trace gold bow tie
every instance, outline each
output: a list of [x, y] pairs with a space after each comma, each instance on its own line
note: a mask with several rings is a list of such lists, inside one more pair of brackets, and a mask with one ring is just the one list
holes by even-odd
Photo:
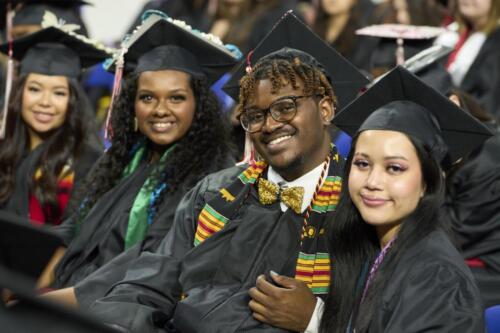
[[300, 215], [301, 211], [304, 192], [304, 187], [295, 187], [281, 188], [276, 184], [263, 178], [260, 178], [258, 184], [259, 203], [266, 205], [272, 204], [278, 200], [278, 198], [288, 207], [292, 209], [296, 213]]

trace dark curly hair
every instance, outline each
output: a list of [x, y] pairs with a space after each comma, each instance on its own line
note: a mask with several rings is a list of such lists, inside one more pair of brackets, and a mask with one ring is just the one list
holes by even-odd
[[[82, 150], [86, 139], [89, 135], [91, 122], [90, 115], [89, 103], [79, 83], [74, 79], [68, 78], [69, 94], [68, 109], [64, 123], [49, 134], [44, 142], [44, 146], [39, 159], [36, 163], [35, 171], [41, 169], [41, 177], [35, 179], [34, 175], [26, 175], [29, 182], [29, 188], [43, 207], [45, 217], [47, 221], [53, 221], [61, 214], [57, 198], [58, 180], [64, 167], [70, 160], [78, 157]], [[29, 74], [21, 74], [14, 84], [10, 100], [6, 128], [6, 135], [0, 146], [0, 193], [0, 203], [5, 203], [10, 197], [14, 190], [15, 175], [16, 167], [21, 160], [26, 151], [30, 150], [30, 141], [27, 126], [21, 116], [23, 92]]]
[[297, 56], [292, 60], [267, 58], [260, 61], [253, 67], [251, 72], [244, 76], [240, 81], [240, 88], [239, 103], [236, 110], [238, 116], [240, 115], [250, 96], [253, 96], [257, 82], [264, 79], [269, 79], [272, 84], [272, 88], [271, 93], [275, 94], [284, 86], [290, 83], [294, 89], [298, 89], [297, 76], [304, 82], [304, 95], [328, 96], [336, 107], [336, 99], [332, 87], [324, 73], [317, 68], [300, 60]]
[[[176, 191], [182, 184], [192, 186], [207, 174], [227, 166], [228, 157], [232, 153], [232, 148], [228, 139], [228, 127], [227, 122], [221, 114], [219, 102], [204, 78], [191, 77], [190, 84], [196, 100], [196, 107], [193, 120], [189, 131], [177, 142], [168, 159], [164, 163], [158, 162], [152, 174], [153, 180], [152, 184], [169, 184], [157, 198], [153, 206], [154, 211], [161, 205], [166, 194]], [[139, 75], [131, 74], [124, 82], [121, 92], [114, 106], [111, 118], [111, 123], [113, 130], [112, 145], [86, 178], [82, 191], [78, 195], [77, 200], [80, 204], [78, 211], [78, 220], [81, 221], [101, 196], [116, 185], [121, 179], [123, 171], [133, 156], [132, 152], [135, 145], [141, 140], [145, 140], [149, 146], [151, 142], [141, 133], [134, 130], [135, 104]]]

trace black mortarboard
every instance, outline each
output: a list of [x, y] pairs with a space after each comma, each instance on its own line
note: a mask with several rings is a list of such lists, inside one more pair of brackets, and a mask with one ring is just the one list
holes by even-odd
[[16, 8], [16, 5], [22, 4], [21, 9], [17, 10], [13, 19], [13, 25], [40, 25], [46, 11], [51, 12], [67, 24], [78, 24], [84, 30], [80, 33], [86, 33], [83, 22], [78, 11], [80, 6], [89, 4], [88, 2], [80, 0], [10, 0], [12, 8]]
[[445, 161], [453, 163], [490, 137], [492, 133], [482, 124], [473, 117], [435, 90], [425, 84], [417, 77], [399, 65], [335, 116], [332, 122], [343, 131], [352, 136], [364, 130], [374, 129], [399, 131], [414, 137], [421, 141], [424, 145], [438, 161], [443, 161], [447, 157]]
[[[47, 75], [60, 75], [75, 78], [79, 76], [82, 69], [98, 63], [110, 56], [110, 54], [99, 48], [73, 35], [67, 33], [55, 27], [50, 27], [24, 37], [17, 39], [12, 42], [13, 58], [20, 61], [20, 73], [37, 73]], [[6, 43], [0, 46], [0, 52], [8, 54], [10, 44]]]
[[237, 50], [233, 52], [222, 44], [215, 36], [205, 34], [188, 26], [183, 22], [175, 20], [158, 11], [144, 13], [145, 20], [124, 43], [126, 50], [124, 56], [125, 72], [132, 70], [136, 73], [147, 71], [155, 71], [167, 69], [173, 69], [183, 71], [195, 76], [206, 76], [209, 83], [213, 83], [236, 64], [241, 54]]
[[38, 227], [31, 226], [27, 220], [5, 212], [0, 213], [0, 265], [14, 271], [34, 279], [38, 278], [58, 247], [63, 246], [63, 242], [58, 237], [46, 230]]
[[31, 284], [21, 276], [0, 267], [0, 292], [3, 288], [11, 291], [15, 295], [17, 303], [13, 306], [5, 307], [0, 303], [0, 325], [2, 332], [11, 333], [24, 333], [39, 332], [64, 333], [68, 332], [75, 333], [116, 333], [127, 331], [123, 329], [118, 330], [104, 324], [100, 321], [86, 314], [49, 301], [35, 296], [32, 291]]
[[[368, 80], [348, 61], [327, 44], [306, 25], [302, 22], [290, 11], [286, 13], [283, 17], [257, 46], [252, 52], [249, 57], [252, 66], [265, 57], [280, 57], [289, 58], [293, 62], [293, 57], [298, 56], [303, 57], [306, 62], [320, 67], [329, 79], [340, 106], [344, 106], [356, 97], [361, 88], [367, 84]], [[241, 79], [246, 73], [247, 62], [243, 61], [236, 69], [233, 75], [223, 88], [236, 102], [239, 98], [239, 83]]]

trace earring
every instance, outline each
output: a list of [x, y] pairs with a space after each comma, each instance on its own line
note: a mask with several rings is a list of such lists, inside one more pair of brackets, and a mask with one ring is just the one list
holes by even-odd
[[136, 117], [134, 117], [134, 125], [133, 129], [134, 127], [134, 132], [137, 132], [139, 127], [138, 125], [138, 121]]

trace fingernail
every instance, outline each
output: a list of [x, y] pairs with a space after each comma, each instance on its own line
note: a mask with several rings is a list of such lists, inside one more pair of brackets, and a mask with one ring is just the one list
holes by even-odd
[[276, 277], [280, 275], [279, 274], [272, 270], [270, 272], [271, 275]]

